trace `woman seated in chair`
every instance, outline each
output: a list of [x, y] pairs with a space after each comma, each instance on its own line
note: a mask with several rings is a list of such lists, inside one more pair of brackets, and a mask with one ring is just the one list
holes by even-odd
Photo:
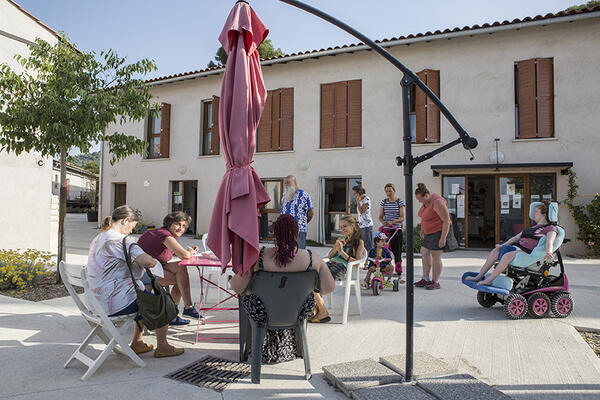
[[[490, 254], [477, 276], [465, 277], [466, 280], [478, 282], [478, 286], [487, 285], [491, 285], [494, 279], [504, 272], [510, 263], [512, 262], [519, 251], [523, 251], [527, 253], [531, 253], [542, 237], [546, 236], [545, 251], [546, 249], [545, 259], [552, 259], [553, 255], [554, 242], [557, 236], [557, 230], [556, 226], [548, 221], [549, 202], [545, 201], [535, 207], [533, 214], [535, 225], [528, 228], [511, 238], [504, 244], [497, 244]], [[483, 280], [485, 273], [492, 267], [496, 261], [500, 261], [497, 266], [487, 279]]]
[[[334, 286], [334, 281], [328, 268], [321, 258], [312, 254], [311, 250], [299, 249], [297, 244], [298, 234], [298, 225], [294, 217], [288, 214], [281, 214], [273, 225], [275, 246], [271, 248], [261, 248], [258, 261], [253, 268], [253, 272], [261, 270], [279, 272], [283, 269], [288, 272], [299, 272], [314, 269], [319, 273], [322, 294], [332, 293]], [[266, 332], [262, 356], [262, 363], [273, 363], [287, 361], [294, 359], [297, 352], [293, 329], [284, 329], [280, 330], [270, 330]], [[249, 317], [258, 322], [266, 317], [264, 307], [258, 298], [252, 295], [242, 297], [242, 304]], [[237, 274], [233, 276], [230, 282], [232, 288], [237, 294], [242, 294], [247, 287], [252, 277], [253, 273], [248, 273], [244, 275]], [[300, 314], [305, 318], [311, 315], [315, 302], [311, 294], [305, 301]]]
[[[186, 250], [178, 243], [177, 239], [185, 233], [191, 221], [191, 217], [183, 211], [172, 212], [163, 218], [163, 227], [155, 230], [148, 231], [141, 236], [138, 241], [138, 245], [147, 253], [159, 260], [163, 266], [164, 270], [164, 277], [158, 279], [159, 283], [163, 286], [173, 285], [171, 296], [177, 306], [183, 297], [184, 308], [182, 314], [194, 318], [200, 318], [199, 314], [192, 302], [189, 277], [187, 267], [183, 266], [179, 266], [179, 262], [169, 262], [174, 255], [182, 259], [191, 258], [198, 250], [197, 246], [191, 247]], [[182, 325], [189, 324], [189, 320], [177, 316], [169, 325]]]
[[[327, 265], [335, 281], [336, 280], [343, 280], [346, 275], [348, 263], [361, 258], [365, 250], [364, 242], [361, 238], [360, 229], [357, 221], [352, 215], [346, 215], [341, 218], [340, 223], [340, 229], [344, 235], [338, 239], [328, 254], [329, 259]], [[324, 323], [332, 320], [329, 316], [323, 300], [320, 294], [315, 293], [316, 313], [308, 322]]]
[[[138, 214], [129, 206], [123, 205], [115, 209], [111, 216], [105, 218], [102, 223], [101, 233], [96, 236], [91, 243], [88, 257], [87, 274], [91, 293], [86, 293], [86, 295], [95, 297], [110, 317], [137, 313], [138, 309], [136, 301], [136, 293], [124, 253], [122, 240], [125, 236], [129, 235], [139, 220]], [[154, 268], [159, 261], [147, 254], [129, 238], [126, 243], [130, 251], [133, 262], [132, 271], [137, 284], [140, 289], [145, 289], [141, 279], [145, 268]], [[176, 348], [167, 343], [167, 325], [155, 330], [157, 341], [157, 347], [154, 353], [154, 357], [167, 357], [180, 355], [184, 352], [184, 348]], [[153, 350], [153, 345], [144, 343], [142, 338], [143, 326], [139, 320], [140, 324], [135, 323], [131, 348], [137, 354], [145, 353]]]

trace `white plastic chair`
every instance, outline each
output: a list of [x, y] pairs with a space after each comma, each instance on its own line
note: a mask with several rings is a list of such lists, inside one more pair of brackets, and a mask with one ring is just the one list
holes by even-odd
[[[342, 319], [342, 324], [346, 324], [348, 315], [349, 307], [351, 286], [354, 286], [358, 309], [358, 314], [362, 315], [361, 302], [361, 290], [360, 283], [361, 285], [360, 273], [362, 265], [364, 264], [367, 258], [367, 251], [363, 250], [363, 256], [359, 259], [348, 263], [345, 280], [335, 282], [337, 286], [345, 286], [343, 314]], [[333, 307], [332, 298], [332, 293], [326, 295], [327, 306], [330, 310]], [[324, 262], [330, 261], [325, 257]]]
[[[229, 268], [223, 273], [218, 272], [212, 269], [209, 273], [207, 279], [214, 282], [216, 277], [217, 284], [221, 287], [227, 288], [228, 286], [229, 277], [234, 275], [233, 270]], [[204, 233], [202, 236], [202, 244], [205, 252], [213, 253], [207, 245], [208, 233]], [[212, 285], [206, 282], [206, 288], [204, 292], [205, 293], [204, 300], [206, 304], [208, 296], [209, 289]], [[223, 294], [222, 290], [217, 290], [217, 302], [220, 303], [222, 294]]]
[[[86, 298], [87, 307], [72, 286], [83, 287], [86, 292], [90, 291], [84, 267], [67, 264], [62, 260], [59, 265], [59, 271], [63, 282], [71, 297], [79, 309], [83, 317], [89, 324], [92, 330], [65, 363], [65, 369], [75, 358], [85, 364], [88, 368], [81, 378], [82, 382], [87, 380], [103, 363], [113, 350], [127, 356], [139, 367], [145, 367], [145, 363], [130, 347], [127, 341], [122, 336], [133, 322], [136, 314], [130, 314], [110, 318], [92, 295]], [[98, 357], [94, 359], [83, 353], [97, 335], [106, 345]]]

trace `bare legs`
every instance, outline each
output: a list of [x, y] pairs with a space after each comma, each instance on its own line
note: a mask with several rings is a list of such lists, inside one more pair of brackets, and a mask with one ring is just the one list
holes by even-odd
[[328, 317], [328, 312], [321, 296], [319, 293], [314, 292], [314, 298], [317, 312], [315, 317], [319, 320], [321, 320], [327, 317]]
[[188, 271], [186, 267], [179, 266], [177, 262], [173, 263], [169, 263], [164, 266], [164, 271], [165, 275], [164, 278], [159, 278], [160, 285], [174, 285], [171, 295], [176, 305], [178, 304], [183, 296], [184, 309], [192, 306], [191, 292]]
[[501, 246], [497, 245], [490, 253], [483, 266], [477, 276], [473, 277], [466, 277], [465, 280], [473, 281], [478, 282], [482, 279], [485, 274], [493, 265], [497, 261], [499, 253]]
[[491, 251], [489, 255], [477, 276], [471, 277], [466, 277], [465, 280], [473, 281], [478, 282], [478, 286], [487, 285], [491, 285], [494, 279], [504, 272], [509, 264], [513, 261], [518, 251], [514, 251], [510, 252], [504, 254], [496, 267], [488, 278], [482, 281], [483, 277], [487, 273], [497, 260], [500, 252], [501, 246], [496, 246], [496, 248]]
[[[167, 341], [167, 335], [168, 325], [158, 328], [154, 331], [156, 335], [157, 341], [157, 350], [160, 352], [171, 353], [175, 351], [175, 347], [170, 345]], [[134, 331], [132, 341], [131, 343], [132, 347], [135, 345], [139, 346], [144, 344], [142, 336], [143, 329], [143, 325], [141, 321], [139, 321], [142, 328], [141, 331], [137, 322], [134, 322]]]
[[426, 247], [421, 247], [422, 263], [422, 267], [423, 271], [422, 274], [422, 278], [427, 281], [429, 281], [430, 274], [432, 266], [431, 252], [430, 250], [425, 248]]
[[442, 270], [443, 266], [442, 261], [442, 256], [443, 250], [428, 250], [431, 256], [432, 274], [432, 282], [437, 283], [441, 275]]

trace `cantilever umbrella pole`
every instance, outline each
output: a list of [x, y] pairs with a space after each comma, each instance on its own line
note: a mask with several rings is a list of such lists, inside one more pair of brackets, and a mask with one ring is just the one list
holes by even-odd
[[[420, 162], [431, 157], [460, 143], [468, 150], [475, 148], [477, 144], [476, 139], [469, 136], [450, 112], [435, 94], [420, 80], [416, 74], [409, 69], [387, 51], [364, 35], [348, 25], [337, 19], [311, 6], [296, 0], [280, 0], [321, 18], [340, 28], [360, 40], [378, 53], [399, 69], [404, 75], [401, 81], [403, 105], [404, 157], [397, 157], [398, 165], [404, 164], [405, 188], [407, 215], [406, 221], [407, 229], [407, 278], [406, 301], [406, 352], [405, 379], [408, 383], [413, 380], [413, 339], [414, 317], [414, 292], [413, 279], [414, 275], [413, 218], [412, 179], [414, 167]], [[412, 154], [408, 100], [409, 100], [409, 85], [415, 83], [439, 109], [461, 137], [457, 140], [418, 158], [413, 158]]]

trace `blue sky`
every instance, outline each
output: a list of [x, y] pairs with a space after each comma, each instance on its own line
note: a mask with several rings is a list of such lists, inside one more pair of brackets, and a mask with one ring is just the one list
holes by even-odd
[[[205, 68], [219, 47], [218, 36], [225, 20], [235, 1], [215, 0], [142, 0], [14, 0], [54, 30], [65, 32], [80, 49], [97, 51], [111, 48], [132, 60], [144, 58], [155, 59], [159, 69], [147, 77], [156, 77]], [[446, 1], [436, 0], [410, 2], [398, 0], [305, 0], [310, 4], [342, 20], [373, 39], [379, 39], [440, 29], [520, 18], [559, 11], [579, 2], [570, 0], [503, 0], [499, 1], [465, 0]], [[310, 50], [357, 42], [355, 38], [322, 20], [277, 0], [249, 0], [250, 4], [270, 29], [269, 39], [286, 53]]]

